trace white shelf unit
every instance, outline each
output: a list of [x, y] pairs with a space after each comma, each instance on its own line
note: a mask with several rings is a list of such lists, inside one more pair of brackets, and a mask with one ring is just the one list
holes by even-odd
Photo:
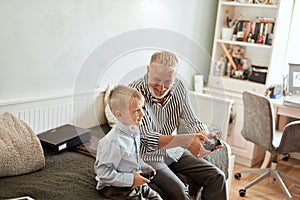
[[[224, 98], [232, 99], [234, 102], [232, 109], [235, 117], [229, 127], [227, 141], [232, 148], [232, 152], [236, 157], [236, 162], [246, 166], [252, 166], [261, 161], [264, 157], [264, 151], [252, 143], [248, 142], [242, 137], [241, 132], [243, 125], [243, 111], [242, 92], [248, 90], [263, 94], [268, 87], [273, 84], [280, 84], [282, 80], [282, 75], [284, 71], [287, 45], [294, 0], [281, 0], [278, 5], [247, 3], [240, 3], [231, 1], [219, 0], [218, 11], [217, 15], [211, 63], [208, 83], [208, 87], [204, 89], [204, 93], [209, 93], [210, 95], [217, 96]], [[221, 39], [221, 30], [224, 25], [226, 17], [226, 10], [231, 19], [237, 19], [243, 14], [243, 19], [247, 19], [254, 22], [257, 17], [275, 18], [274, 36], [272, 41], [272, 45], [268, 45], [244, 42]], [[214, 71], [215, 64], [220, 57], [224, 56], [224, 52], [221, 45], [222, 43], [229, 47], [232, 45], [240, 45], [245, 48], [244, 56], [250, 60], [252, 65], [266, 66], [268, 70], [265, 84], [257, 83], [252, 81], [236, 79], [221, 75], [215, 75]]]
[[[249, 85], [251, 90], [263, 93], [267, 87], [273, 84], [280, 84], [282, 80], [282, 74], [284, 70], [285, 56], [286, 51], [294, 0], [281, 0], [278, 5], [247, 3], [230, 2], [222, 0], [220, 0], [218, 9], [214, 40], [211, 65], [208, 85], [211, 87], [237, 92], [241, 92], [245, 90], [249, 90]], [[265, 84], [264, 84], [237, 79], [214, 75], [214, 67], [219, 58], [223, 56], [224, 52], [220, 43], [224, 43], [228, 48], [232, 45], [239, 45], [245, 48], [244, 56], [250, 60], [253, 65], [268, 67], [268, 71]], [[227, 15], [227, 11], [230, 18], [233, 19], [238, 19], [240, 18], [252, 21], [256, 21], [256, 17], [275, 18], [274, 37], [272, 41], [272, 45], [259, 44], [221, 39], [221, 30], [223, 26]], [[226, 87], [228, 84], [229, 88]]]

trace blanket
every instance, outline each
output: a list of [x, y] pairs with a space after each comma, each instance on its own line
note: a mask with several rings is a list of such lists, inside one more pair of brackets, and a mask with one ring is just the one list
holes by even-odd
[[46, 164], [44, 168], [36, 172], [23, 175], [3, 178], [0, 179], [0, 199], [5, 199], [23, 196], [29, 196], [37, 200], [42, 199], [60, 200], [69, 199], [88, 200], [105, 199], [96, 189], [96, 185], [95, 174], [93, 169], [94, 159], [85, 155], [74, 152], [70, 152], [66, 151], [57, 155], [53, 155], [45, 151]]

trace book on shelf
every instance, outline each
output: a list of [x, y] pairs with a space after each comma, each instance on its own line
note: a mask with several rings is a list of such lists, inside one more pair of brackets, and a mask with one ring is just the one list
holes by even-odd
[[236, 34], [236, 39], [237, 41], [253, 43], [268, 45], [272, 45], [273, 34], [274, 30], [275, 22], [275, 18], [257, 17], [256, 16], [256, 20], [253, 21], [246, 19], [239, 20], [234, 28], [234, 34]]

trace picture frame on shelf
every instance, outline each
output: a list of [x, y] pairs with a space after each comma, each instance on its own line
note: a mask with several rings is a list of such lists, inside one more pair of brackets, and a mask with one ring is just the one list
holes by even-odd
[[288, 83], [288, 89], [289, 93], [294, 94], [300, 94], [300, 64], [294, 64], [290, 63], [289, 66]]

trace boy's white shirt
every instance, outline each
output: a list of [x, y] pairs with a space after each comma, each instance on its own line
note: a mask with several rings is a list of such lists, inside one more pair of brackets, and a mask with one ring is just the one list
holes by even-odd
[[[94, 166], [96, 177], [95, 177], [98, 183], [96, 188], [99, 190], [106, 186], [127, 187], [131, 187], [133, 183], [134, 176], [134, 172], [143, 169], [145, 165], [144, 161], [139, 157], [140, 137], [139, 130], [137, 126], [133, 126], [129, 127], [119, 122], [117, 123], [106, 136], [99, 141], [98, 146], [95, 165]], [[138, 155], [136, 157], [134, 141], [134, 137], [136, 137]]]

